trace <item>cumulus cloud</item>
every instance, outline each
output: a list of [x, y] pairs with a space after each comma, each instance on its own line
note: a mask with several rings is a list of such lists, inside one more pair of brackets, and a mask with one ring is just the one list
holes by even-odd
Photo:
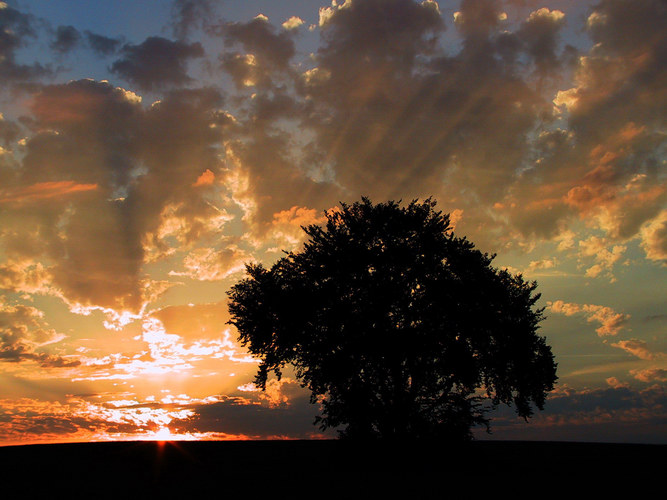
[[527, 52], [532, 58], [538, 72], [542, 75], [547, 75], [561, 66], [561, 61], [558, 44], [558, 39], [559, 31], [565, 23], [565, 14], [561, 11], [557, 10], [553, 10], [543, 7], [531, 13], [519, 29], [517, 36], [526, 46]]
[[[151, 36], [139, 45], [125, 44], [110, 70], [141, 89], [162, 92], [159, 101], [148, 107], [138, 94], [102, 82], [82, 81], [46, 86], [32, 98], [32, 112], [21, 121], [29, 132], [19, 166], [0, 168], [3, 181], [0, 203], [11, 208], [3, 238], [14, 260], [47, 258], [53, 288], [80, 305], [141, 309], [144, 263], [174, 257], [171, 269], [191, 277], [222, 277], [250, 252], [240, 243], [225, 250], [207, 237], [222, 234], [238, 210], [249, 236], [245, 243], [274, 249], [299, 243], [300, 229], [276, 216], [297, 208], [315, 213], [362, 194], [378, 199], [436, 196], [444, 210], [464, 214], [456, 229], [492, 251], [519, 242], [524, 250], [533, 247], [520, 239], [555, 239], [563, 252], [577, 250], [588, 275], [609, 277], [629, 248], [626, 241], [639, 233], [648, 258], [660, 258], [661, 224], [667, 190], [656, 166], [661, 115], [637, 95], [649, 88], [659, 95], [660, 66], [642, 61], [660, 61], [658, 22], [664, 9], [649, 0], [638, 2], [632, 19], [649, 21], [645, 30], [627, 31], [634, 48], [612, 36], [625, 11], [618, 2], [599, 2], [586, 28], [596, 46], [575, 58], [559, 37], [569, 17], [557, 9], [537, 8], [510, 24], [499, 1], [467, 0], [461, 3], [451, 35], [436, 3], [405, 0], [339, 2], [321, 11], [320, 44], [310, 60], [298, 60], [293, 30], [276, 27], [263, 16], [245, 22], [207, 23], [206, 32], [225, 41], [218, 58], [241, 92], [228, 100], [235, 116], [223, 110], [219, 89], [166, 90], [191, 84], [187, 63], [204, 56], [203, 45], [183, 41], [211, 12], [210, 1], [174, 1], [174, 25], [179, 41]], [[5, 44], [11, 52], [33, 34], [30, 18], [6, 7], [1, 14], [17, 36]], [[102, 54], [116, 51], [120, 39], [86, 34], [89, 45]], [[575, 240], [569, 226], [578, 216], [603, 235]], [[574, 86], [564, 88], [560, 69], [574, 61]], [[19, 137], [18, 125], [2, 120], [7, 145]], [[456, 50], [442, 51], [442, 36], [460, 36], [461, 45]], [[553, 257], [530, 263], [532, 271], [557, 264]], [[609, 57], [620, 63], [620, 74], [604, 70]], [[559, 90], [568, 96], [567, 104], [553, 105]], [[31, 231], [18, 225], [21, 217], [31, 217]], [[634, 82], [620, 99], [621, 82]], [[550, 85], [537, 84], [548, 72]], [[602, 111], [610, 120], [597, 119]]]
[[196, 42], [190, 44], [182, 41], [173, 41], [160, 37], [154, 36], [148, 38], [139, 45], [126, 44], [120, 50], [122, 57], [114, 62], [110, 67], [110, 71], [145, 90], [159, 89], [188, 84], [191, 80], [187, 72], [187, 63], [192, 59], [203, 57], [204, 50], [201, 44]]
[[295, 29], [304, 24], [304, 20], [297, 16], [292, 16], [284, 22], [282, 23], [282, 27], [287, 30], [291, 30]]
[[[314, 224], [322, 224], [326, 219], [323, 212], [318, 212], [317, 210], [304, 207], [294, 206], [286, 210], [283, 210], [274, 214], [270, 229], [268, 229], [266, 236], [269, 240], [275, 243], [279, 246], [273, 248], [274, 251], [290, 251], [296, 249], [307, 237], [302, 228]], [[256, 242], [256, 246], [260, 245], [260, 242]]]
[[661, 262], [667, 266], [667, 210], [662, 210], [655, 218], [649, 221], [642, 227], [640, 232], [641, 240], [641, 244], [645, 252], [648, 259]]
[[566, 316], [571, 316], [582, 313], [586, 318], [587, 322], [596, 322], [600, 324], [596, 331], [599, 337], [617, 335], [630, 318], [630, 315], [619, 313], [608, 307], [602, 305], [569, 303], [559, 300], [554, 302], [548, 301], [547, 306], [552, 312], [562, 314]]
[[[221, 98], [218, 92], [208, 89], [168, 92], [159, 103], [145, 109], [136, 94], [103, 82], [80, 80], [66, 84], [45, 86], [33, 99], [31, 128], [34, 132], [27, 142], [20, 169], [0, 169], [9, 176], [0, 196], [3, 205], [12, 209], [3, 213], [3, 234], [8, 256], [18, 262], [37, 259], [47, 261], [52, 290], [73, 306], [113, 308], [138, 312], [150, 295], [141, 266], [155, 248], [163, 249], [157, 255], [166, 255], [170, 237], [186, 246], [207, 235], [216, 234], [229, 218], [224, 210], [207, 199], [215, 185], [196, 183], [203, 173], [220, 171], [219, 159], [211, 146], [220, 139], [218, 125], [227, 119], [220, 115]], [[170, 220], [180, 221], [174, 230], [164, 229]]]
[[661, 368], [647, 368], [649, 369], [636, 370], [632, 370], [631, 373], [637, 380], [648, 383], [657, 382], [667, 382], [667, 369]]
[[539, 270], [544, 270], [556, 268], [558, 264], [558, 260], [554, 258], [546, 259], [536, 261], [531, 261], [526, 271], [526, 272], [530, 273]]
[[52, 292], [51, 284], [52, 277], [49, 271], [42, 263], [29, 260], [23, 260], [21, 261], [7, 261], [0, 266], [0, 289], [17, 293], [40, 294], [48, 294]]
[[621, 382], [618, 378], [614, 377], [610, 377], [606, 379], [607, 384], [611, 387], [615, 389], [622, 388], [628, 388], [629, 384], [626, 382]]
[[289, 30], [279, 31], [264, 17], [259, 16], [248, 22], [231, 22], [212, 28], [211, 32], [222, 37], [228, 47], [239, 46], [243, 51], [225, 51], [220, 57], [221, 65], [232, 77], [238, 88], [257, 86], [271, 86], [275, 78], [288, 71], [290, 61], [295, 53], [293, 35]]
[[580, 257], [593, 257], [595, 262], [594, 265], [586, 269], [586, 276], [594, 278], [604, 272], [608, 276], [613, 280], [612, 270], [614, 266], [623, 256], [628, 247], [621, 245], [613, 245], [610, 250], [608, 247], [609, 243], [603, 239], [592, 235], [588, 239], [579, 241], [580, 253]]

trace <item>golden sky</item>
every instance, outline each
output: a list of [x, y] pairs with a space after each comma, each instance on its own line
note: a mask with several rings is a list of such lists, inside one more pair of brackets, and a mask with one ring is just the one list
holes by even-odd
[[451, 214], [456, 234], [468, 236], [482, 251], [498, 254], [494, 264], [538, 281], [547, 320], [541, 326], [559, 365], [559, 382], [544, 411], [527, 425], [507, 410], [498, 413], [493, 438], [667, 442], [667, 176], [665, 171], [667, 98], [667, 7], [663, 0], [430, 0], [246, 1], [193, 0], [113, 2], [19, 0], [0, 2], [0, 445], [33, 442], [163, 438], [208, 439], [304, 438], [322, 436], [312, 422], [318, 407], [308, 404], [308, 394], [289, 376], [260, 393], [251, 385], [257, 364], [236, 342], [236, 332], [227, 323], [226, 290], [243, 276], [245, 262], [271, 263], [303, 243], [302, 225], [321, 222], [325, 210], [369, 196], [374, 202], [434, 197], [440, 209]]

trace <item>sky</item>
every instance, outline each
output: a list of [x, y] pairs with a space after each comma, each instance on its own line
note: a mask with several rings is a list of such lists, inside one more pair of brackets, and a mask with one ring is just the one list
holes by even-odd
[[540, 330], [555, 354], [559, 380], [544, 409], [526, 424], [507, 407], [496, 412], [491, 435], [476, 433], [477, 438], [667, 443], [667, 30], [667, 4], [662, 0], [337, 0], [155, 0], [18, 0], [0, 2], [0, 445], [138, 439], [256, 439], [333, 437], [312, 425], [318, 409], [290, 373], [261, 392], [252, 383], [258, 364], [237, 342], [227, 309], [227, 289], [243, 277], [246, 262], [272, 263], [304, 242], [301, 225], [323, 222], [325, 211], [367, 196], [374, 202], [433, 198], [452, 219], [456, 235], [468, 237], [481, 251], [496, 254], [494, 265], [537, 281], [546, 318]]

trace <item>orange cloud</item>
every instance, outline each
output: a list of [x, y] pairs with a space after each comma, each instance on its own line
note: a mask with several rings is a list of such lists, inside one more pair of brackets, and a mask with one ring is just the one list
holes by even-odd
[[667, 265], [667, 209], [660, 212], [656, 218], [650, 221], [643, 226], [640, 231], [641, 241], [641, 245], [645, 252], [648, 259], [655, 261], [663, 261], [663, 265]]
[[633, 370], [630, 372], [637, 380], [648, 383], [657, 381], [662, 382], [667, 382], [667, 369], [659, 368], [648, 368], [650, 369], [638, 370]]
[[272, 224], [275, 226], [284, 224], [288, 225], [299, 226], [297, 227], [313, 224], [318, 224], [324, 222], [324, 216], [318, 216], [316, 210], [303, 207], [294, 206], [289, 209], [274, 214]]
[[600, 323], [600, 327], [596, 328], [597, 336], [616, 336], [630, 318], [630, 315], [619, 313], [608, 307], [594, 304], [586, 304], [566, 303], [563, 301], [560, 300], [552, 302], [547, 302], [547, 306], [552, 312], [563, 314], [566, 316], [572, 316], [579, 313], [585, 314], [587, 322], [596, 322]]
[[629, 340], [622, 340], [616, 343], [610, 344], [613, 346], [621, 349], [641, 359], [648, 360], [653, 360], [656, 356], [650, 351], [646, 342], [636, 339], [631, 339]]
[[52, 181], [50, 182], [43, 182], [32, 184], [32, 185], [16, 189], [0, 189], [0, 204], [19, 204], [33, 202], [39, 200], [63, 197], [76, 193], [97, 190], [98, 184], [80, 184], [73, 181]]
[[197, 180], [193, 185], [193, 187], [197, 187], [211, 185], [215, 182], [215, 175], [210, 169], [206, 169], [197, 179]]

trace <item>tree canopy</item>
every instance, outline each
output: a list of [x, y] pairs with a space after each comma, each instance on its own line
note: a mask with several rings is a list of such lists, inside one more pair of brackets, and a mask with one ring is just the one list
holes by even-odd
[[311, 402], [321, 403], [321, 414], [317, 419], [322, 429], [339, 428], [343, 437], [470, 439], [472, 426], [482, 425], [489, 429], [488, 411], [502, 403], [515, 407], [517, 414], [528, 420], [536, 407], [541, 410], [557, 378], [554, 357], [544, 338], [536, 334], [544, 313], [537, 305], [536, 283], [491, 265], [494, 256], [481, 252], [467, 239], [453, 235], [449, 215], [435, 210], [435, 200], [415, 201], [404, 207], [393, 201], [376, 204], [366, 199], [327, 212], [325, 226], [311, 225], [303, 228], [308, 238], [302, 250], [288, 253], [269, 269], [259, 264], [246, 265], [247, 276], [229, 290], [230, 323], [237, 327], [241, 344], [261, 360], [255, 382], [263, 390], [271, 373], [279, 378], [288, 364], [303, 385], [311, 390]]

